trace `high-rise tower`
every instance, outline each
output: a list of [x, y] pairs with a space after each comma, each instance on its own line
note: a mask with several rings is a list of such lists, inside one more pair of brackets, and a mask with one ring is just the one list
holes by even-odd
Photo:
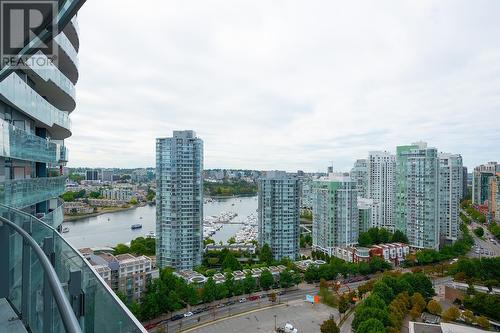
[[258, 180], [259, 193], [258, 200], [258, 239], [260, 247], [268, 243], [276, 260], [280, 260], [283, 258], [297, 259], [299, 252], [299, 229], [300, 207], [300, 184], [297, 176], [283, 171], [269, 171]]
[[157, 263], [159, 268], [168, 267], [179, 269], [190, 269], [201, 264], [203, 246], [203, 141], [197, 137], [194, 131], [174, 131], [173, 136], [168, 138], [159, 138], [156, 142], [156, 179], [157, 183], [156, 194], [156, 233]]

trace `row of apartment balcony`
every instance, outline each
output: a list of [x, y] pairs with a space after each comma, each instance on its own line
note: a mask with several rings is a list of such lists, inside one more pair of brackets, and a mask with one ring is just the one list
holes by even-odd
[[61, 111], [48, 102], [26, 83], [20, 76], [15, 73], [11, 73], [7, 78], [0, 82], [0, 94], [8, 101], [17, 108], [33, 118], [49, 127], [53, 139], [59, 140], [63, 140], [71, 135], [71, 121], [67, 112]]
[[79, 252], [69, 245], [55, 229], [42, 221], [26, 213], [0, 204], [0, 262], [4, 268], [0, 272], [0, 298], [5, 298], [16, 313], [24, 326], [31, 332], [146, 332], [141, 325]]
[[47, 163], [51, 165], [61, 165], [68, 161], [68, 152], [66, 146], [53, 142], [20, 129], [5, 121], [0, 120], [0, 156], [16, 159]]
[[58, 196], [65, 191], [66, 176], [59, 176], [57, 177], [46, 177], [23, 179], [5, 180], [7, 181], [0, 182], [0, 202], [8, 206], [18, 208], [26, 207], [35, 203], [42, 202]]

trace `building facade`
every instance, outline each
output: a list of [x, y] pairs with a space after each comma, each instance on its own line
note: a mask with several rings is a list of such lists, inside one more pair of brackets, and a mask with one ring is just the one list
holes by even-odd
[[359, 233], [359, 215], [357, 203], [357, 184], [350, 177], [333, 173], [326, 177], [313, 181], [313, 248], [324, 252], [330, 255], [335, 247], [345, 247], [357, 244]]
[[[68, 158], [65, 140], [72, 135], [70, 115], [76, 108], [75, 87], [79, 77], [78, 54], [80, 45], [77, 13], [85, 0], [61, 0], [57, 1], [19, 1], [1, 2], [0, 6], [2, 29], [2, 50], [0, 57], [0, 212], [3, 219], [0, 228], [0, 316], [2, 320], [0, 331], [17, 332], [145, 332], [144, 328], [95, 272], [84, 258], [59, 233], [63, 219], [63, 201], [57, 198], [65, 191], [66, 178], [64, 168]], [[14, 49], [6, 39], [14, 36], [23, 36]], [[10, 45], [7, 52], [4, 45]], [[5, 24], [9, 18], [11, 24]]]
[[441, 153], [438, 155], [439, 159], [439, 209], [440, 231], [440, 236], [442, 241], [452, 242], [458, 239], [459, 221], [459, 209], [460, 201], [463, 196], [463, 167], [462, 156], [455, 154], [447, 154]]
[[489, 222], [493, 221], [500, 222], [500, 211], [499, 213], [500, 205], [500, 172], [496, 172], [496, 174], [489, 179], [489, 197], [488, 201], [489, 203], [488, 220]]
[[500, 172], [500, 165], [496, 162], [487, 162], [489, 163], [475, 167], [473, 173], [472, 196], [472, 203], [478, 205], [482, 205], [488, 200], [489, 192], [489, 179], [497, 173], [495, 172]]
[[130, 254], [113, 255], [107, 252], [95, 253], [90, 249], [86, 248], [79, 250], [91, 264], [98, 273], [113, 291], [120, 292], [129, 300], [139, 300], [146, 289], [147, 282], [151, 280], [154, 273], [157, 273], [153, 270], [151, 259], [146, 256], [134, 256]]
[[394, 214], [395, 194], [395, 179], [396, 157], [391, 153], [384, 151], [373, 151], [369, 153], [367, 164], [368, 175], [367, 188], [368, 198], [373, 200], [371, 227], [381, 227], [393, 232], [395, 228]]
[[357, 159], [350, 173], [351, 179], [355, 182], [359, 197], [368, 198], [368, 163], [367, 159]]
[[434, 148], [428, 148], [426, 143], [420, 142], [412, 145], [397, 147], [396, 186], [395, 219], [395, 227], [407, 235], [409, 241], [409, 245], [415, 248], [439, 249], [440, 220], [439, 217], [439, 159], [437, 150]]
[[281, 171], [271, 171], [260, 177], [258, 183], [258, 242], [261, 247], [265, 244], [269, 245], [276, 260], [287, 258], [294, 260], [298, 257], [299, 251], [299, 237], [300, 201], [300, 184], [297, 176]]
[[358, 196], [357, 201], [359, 221], [359, 234], [366, 232], [370, 228], [372, 223], [371, 223], [373, 204], [373, 200], [371, 199], [363, 198]]
[[156, 140], [156, 206], [157, 264], [159, 268], [170, 267], [177, 269], [191, 269], [201, 264], [201, 260], [203, 249], [203, 141], [197, 137], [195, 131], [174, 131], [172, 137], [166, 138], [160, 138]]

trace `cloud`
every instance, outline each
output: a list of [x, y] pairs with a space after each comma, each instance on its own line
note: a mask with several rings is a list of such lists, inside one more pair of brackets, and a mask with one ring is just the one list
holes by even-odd
[[108, 0], [87, 2], [79, 13], [80, 39], [80, 81], [77, 86], [78, 106], [73, 115], [73, 137], [68, 140], [71, 166], [142, 167], [155, 165], [155, 138], [169, 136], [174, 129], [194, 129], [205, 142], [205, 167], [272, 169], [319, 171], [333, 162], [337, 170], [348, 170], [357, 158], [365, 157], [369, 150], [395, 150], [396, 145], [425, 140], [440, 150], [463, 154], [465, 165], [472, 166], [500, 157], [500, 93], [500, 46], [497, 42], [500, 31], [500, 23], [495, 16], [500, 8], [499, 2], [477, 1], [472, 7], [468, 1], [355, 1], [351, 2], [311, 1], [238, 1], [237, 5], [222, 1], [151, 1]]

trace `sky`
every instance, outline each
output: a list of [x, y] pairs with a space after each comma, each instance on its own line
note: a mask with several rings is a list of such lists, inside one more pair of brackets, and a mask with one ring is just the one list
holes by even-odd
[[324, 171], [332, 163], [336, 171], [348, 171], [356, 159], [365, 158], [371, 150], [395, 151], [396, 146], [423, 140], [442, 151], [462, 154], [466, 166], [471, 167], [500, 158], [500, 1], [437, 1], [417, 0], [411, 1], [243, 0], [233, 1], [87, 0], [79, 14], [80, 44], [80, 77], [77, 87], [77, 109], [71, 114], [73, 135], [67, 142], [70, 152], [70, 166], [133, 168], [155, 166], [155, 138], [171, 136], [173, 130], [193, 129], [204, 142], [204, 168], [280, 169], [285, 170]]

